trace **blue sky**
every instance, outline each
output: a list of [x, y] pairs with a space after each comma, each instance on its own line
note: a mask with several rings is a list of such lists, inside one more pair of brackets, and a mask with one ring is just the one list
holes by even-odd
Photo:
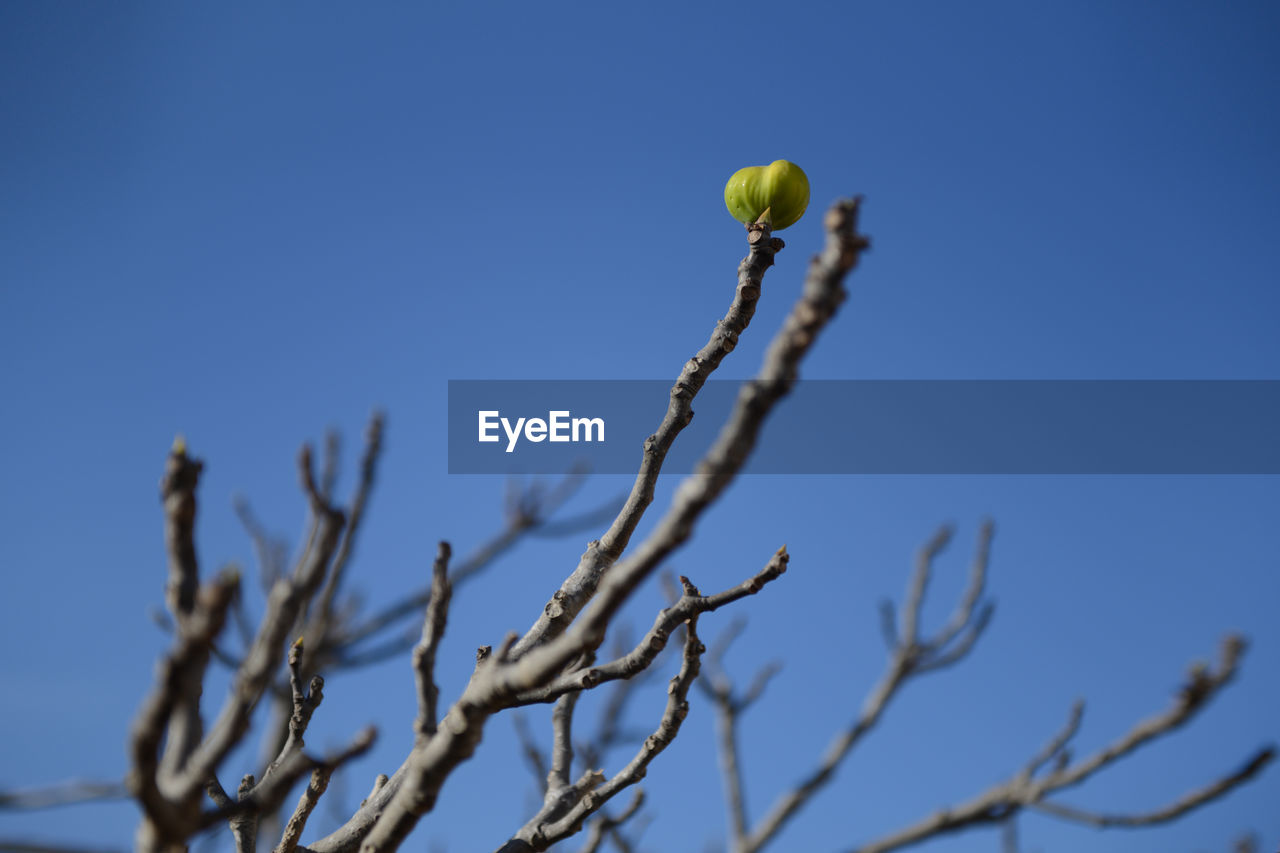
[[[785, 158], [804, 166], [813, 187], [810, 214], [789, 231], [752, 326], [719, 375], [751, 376], [820, 242], [820, 211], [837, 196], [865, 193], [864, 230], [875, 239], [844, 307], [803, 368], [806, 378], [1276, 379], [1280, 353], [1275, 327], [1280, 183], [1280, 15], [1271, 4], [1158, 3], [547, 6], [8, 4], [0, 8], [0, 419], [3, 702], [0, 706], [0, 786], [122, 774], [125, 734], [165, 642], [146, 614], [162, 601], [163, 555], [156, 481], [176, 432], [206, 461], [198, 539], [205, 570], [253, 557], [230, 506], [243, 493], [272, 530], [295, 539], [304, 517], [292, 462], [299, 442], [341, 428], [351, 457], [370, 409], [388, 411], [387, 453], [352, 580], [376, 604], [423, 582], [438, 538], [466, 552], [500, 524], [501, 479], [446, 475], [444, 402], [449, 378], [673, 378], [731, 301], [744, 233], [723, 209], [722, 184], [738, 167]], [[1075, 696], [1090, 700], [1078, 749], [1097, 747], [1170, 700], [1190, 659], [1210, 655], [1227, 629], [1252, 638], [1242, 677], [1197, 723], [1062, 800], [1112, 810], [1152, 808], [1228, 769], [1280, 734], [1276, 477], [917, 477], [750, 477], [734, 486], [671, 565], [708, 591], [738, 582], [785, 542], [794, 556], [787, 576], [737, 610], [751, 621], [729, 661], [742, 679], [769, 658], [787, 666], [745, 723], [749, 800], [756, 814], [816, 760], [831, 733], [851, 716], [883, 664], [875, 602], [901, 594], [911, 553], [944, 520], [959, 530], [936, 581], [933, 619], [956, 592], [980, 518], [998, 522], [991, 581], [997, 621], [967, 664], [907, 688], [883, 725], [780, 840], [776, 850], [840, 850], [1005, 778], [1059, 726]], [[464, 685], [474, 648], [526, 627], [580, 554], [586, 536], [531, 543], [459, 596], [438, 667], [445, 698]], [[491, 850], [524, 820], [533, 785], [500, 718], [410, 844]], [[1029, 851], [1224, 851], [1242, 830], [1280, 843], [1275, 768], [1258, 782], [1168, 829], [1103, 834], [1032, 816], [1021, 827]], [[343, 783], [351, 804], [405, 753], [415, 708], [407, 659], [331, 680], [309, 741], [321, 748], [374, 721], [384, 737]], [[652, 850], [697, 849], [723, 832], [709, 706], [696, 701], [679, 741], [649, 771]], [[0, 835], [128, 846], [137, 813], [122, 804], [0, 818]], [[976, 831], [919, 850], [993, 851], [998, 838]], [[585, 508], [624, 486], [622, 478], [597, 478], [569, 510]], [[646, 626], [662, 599], [649, 585], [628, 614]], [[660, 690], [632, 709], [638, 727], [657, 719]], [[732, 617], [704, 619], [710, 637]]]

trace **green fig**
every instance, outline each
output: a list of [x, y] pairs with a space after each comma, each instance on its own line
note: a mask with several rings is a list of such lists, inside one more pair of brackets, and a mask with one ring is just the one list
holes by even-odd
[[803, 170], [795, 164], [785, 160], [777, 160], [769, 165], [743, 168], [734, 173], [725, 187], [725, 202], [730, 214], [743, 223], [756, 222], [768, 211], [773, 230], [781, 230], [795, 223], [804, 215], [809, 199], [809, 182]]

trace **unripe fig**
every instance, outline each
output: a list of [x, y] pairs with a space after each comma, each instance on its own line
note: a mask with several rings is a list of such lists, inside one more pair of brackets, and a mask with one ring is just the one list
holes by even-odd
[[795, 164], [785, 160], [777, 160], [769, 165], [743, 168], [734, 173], [725, 187], [725, 202], [730, 214], [743, 223], [756, 222], [767, 209], [773, 230], [781, 230], [797, 222], [805, 212], [809, 199], [809, 182], [803, 170]]

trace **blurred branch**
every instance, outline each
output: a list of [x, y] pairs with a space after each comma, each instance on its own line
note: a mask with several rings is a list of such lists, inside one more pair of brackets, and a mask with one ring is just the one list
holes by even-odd
[[1189, 721], [1234, 678], [1245, 642], [1238, 636], [1227, 636], [1222, 645], [1219, 665], [1214, 669], [1196, 664], [1171, 707], [1140, 722], [1116, 740], [1084, 758], [1073, 760], [1066, 748], [1080, 726], [1081, 705], [1074, 707], [1065, 726], [1017, 774], [966, 802], [939, 811], [913, 825], [881, 839], [852, 849], [857, 853], [885, 853], [940, 835], [969, 827], [1007, 822], [1023, 808], [1030, 808], [1071, 821], [1097, 827], [1146, 826], [1170, 821], [1225, 794], [1252, 778], [1274, 759], [1274, 747], [1267, 747], [1254, 754], [1244, 765], [1154, 811], [1119, 814], [1107, 814], [1071, 807], [1045, 799], [1052, 794], [1080, 784], [1095, 773], [1158, 738], [1172, 732]]
[[521, 752], [527, 764], [537, 780], [540, 794], [545, 797], [546, 792], [549, 769], [541, 748], [534, 737], [525, 714], [516, 711], [513, 715], [513, 722], [518, 740], [521, 746]]
[[119, 848], [92, 848], [73, 845], [63, 845], [41, 842], [0, 839], [0, 853], [123, 853]]
[[[303, 752], [303, 733], [322, 695], [322, 679], [313, 678], [308, 692], [302, 689], [301, 658], [305, 647], [301, 639], [290, 648], [289, 665], [293, 711], [283, 747], [258, 784], [246, 775], [233, 802], [216, 780], [216, 769], [249, 729], [251, 714], [279, 666], [287, 633], [323, 581], [346, 521], [342, 512], [330, 505], [316, 482], [309, 448], [304, 447], [299, 459], [300, 477], [315, 519], [310, 541], [291, 577], [276, 580], [255, 639], [236, 672], [231, 692], [216, 723], [203, 736], [199, 707], [204, 675], [218, 635], [239, 588], [239, 573], [225, 572], [195, 593], [189, 606], [175, 577], [187, 578], [195, 565], [194, 545], [185, 532], [194, 528], [194, 490], [200, 465], [186, 457], [185, 446], [178, 442], [170, 454], [162, 487], [171, 555], [170, 598], [174, 605], [175, 648], [162, 660], [157, 684], [137, 717], [131, 739], [132, 768], [127, 783], [145, 813], [137, 840], [137, 849], [158, 851], [185, 845], [191, 835], [221, 819], [231, 819], [237, 842], [246, 852], [253, 848], [257, 813], [276, 808], [294, 781], [316, 766], [334, 766], [370, 748], [373, 731], [362, 733], [342, 754], [325, 760], [310, 759]], [[218, 807], [213, 813], [201, 810], [201, 793], [207, 789]]]
[[746, 841], [749, 823], [738, 735], [738, 725], [741, 714], [761, 696], [769, 680], [780, 671], [780, 663], [772, 662], [758, 670], [750, 687], [742, 694], [737, 693], [732, 682], [723, 667], [723, 658], [734, 641], [745, 629], [745, 620], [740, 618], [734, 620], [716, 641], [708, 657], [705, 675], [698, 683], [703, 692], [713, 700], [716, 713], [717, 751], [719, 757], [731, 849], [741, 849]]
[[951, 665], [966, 656], [989, 623], [993, 610], [992, 603], [981, 604], [994, 528], [989, 520], [982, 525], [966, 588], [946, 624], [933, 637], [923, 638], [920, 632], [920, 617], [935, 559], [950, 541], [953, 532], [947, 527], [941, 528], [919, 552], [902, 607], [896, 620], [882, 615], [882, 626], [887, 639], [892, 639], [888, 669], [866, 699], [859, 714], [848, 728], [838, 734], [828, 746], [816, 768], [793, 788], [779, 796], [764, 818], [733, 849], [738, 853], [760, 850], [769, 843], [811, 798], [834, 778], [835, 771], [856, 745], [877, 723], [899, 689], [913, 677]]
[[[381, 412], [375, 412], [371, 418], [366, 431], [365, 451], [362, 457], [358, 484], [347, 511], [348, 522], [345, 528], [322, 592], [320, 596], [318, 620], [321, 624], [310, 626], [311, 632], [322, 637], [327, 633], [326, 629], [332, 617], [335, 598], [343, 580], [364, 515], [366, 506], [376, 478], [377, 463], [381, 455], [385, 418]], [[332, 492], [332, 472], [323, 493], [326, 497]]]
[[233, 508], [251, 541], [259, 567], [259, 577], [264, 592], [268, 592], [274, 583], [284, 572], [288, 546], [284, 540], [269, 533], [254, 513], [248, 501], [242, 497], [238, 497], [233, 500]]
[[619, 850], [629, 852], [631, 848], [630, 843], [619, 836], [618, 830], [636, 815], [645, 801], [644, 789], [637, 788], [630, 803], [624, 811], [615, 817], [604, 815], [591, 822], [584, 844], [578, 853], [598, 853], [605, 838], [612, 838]]
[[[452, 569], [450, 576], [451, 587], [455, 588], [478, 574], [527, 536], [536, 533], [547, 535], [568, 535], [593, 525], [602, 513], [611, 511], [612, 501], [579, 516], [551, 524], [547, 520], [580, 489], [585, 480], [582, 472], [572, 472], [548, 492], [535, 484], [508, 502], [507, 519], [504, 528], [480, 546]], [[336, 661], [343, 668], [366, 665], [403, 653], [413, 646], [415, 632], [395, 638], [372, 649], [358, 650], [356, 646], [411, 617], [421, 614], [430, 598], [431, 590], [427, 587], [388, 605], [356, 625], [342, 631], [334, 640]]]
[[0, 810], [37, 810], [97, 801], [125, 799], [131, 795], [125, 783], [81, 780], [70, 780], [50, 787], [8, 791], [0, 791]]
[[1191, 811], [1224, 795], [1237, 786], [1259, 773], [1275, 756], [1274, 748], [1268, 747], [1260, 750], [1238, 769], [1182, 796], [1173, 802], [1159, 809], [1145, 813], [1115, 814], [1101, 813], [1068, 806], [1054, 802], [1037, 802], [1030, 806], [1036, 810], [1068, 820], [1100, 828], [1150, 826], [1171, 821]]
[[438, 545], [437, 555], [433, 564], [433, 578], [431, 595], [426, 607], [421, 640], [414, 653], [413, 661], [419, 700], [419, 707], [416, 723], [416, 730], [418, 741], [424, 741], [435, 734], [437, 722], [438, 689], [434, 680], [434, 673], [436, 654], [446, 628], [447, 616], [451, 595], [451, 586], [448, 575], [448, 563], [451, 556], [450, 544], [442, 540]]
[[198, 581], [198, 569], [194, 538], [194, 522], [197, 508], [196, 491], [204, 463], [187, 455], [185, 440], [178, 436], [167, 459], [165, 470], [161, 483], [161, 493], [165, 518], [165, 539], [168, 556], [169, 575], [166, 590], [166, 602], [175, 622], [180, 626], [194, 607]]

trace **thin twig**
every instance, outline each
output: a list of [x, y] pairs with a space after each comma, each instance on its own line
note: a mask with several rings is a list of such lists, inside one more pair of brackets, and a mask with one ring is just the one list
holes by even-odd
[[[746, 461], [769, 411], [792, 387], [799, 364], [846, 295], [842, 283], [868, 242], [856, 231], [857, 201], [836, 203], [825, 218], [828, 234], [825, 249], [811, 264], [803, 292], [770, 347], [758, 377], [745, 384], [731, 418], [698, 467], [698, 474], [684, 481], [677, 490], [671, 508], [634, 555], [613, 565], [590, 605], [568, 631], [520, 655], [521, 645], [512, 646], [508, 663], [499, 656], [481, 662], [462, 696], [450, 707], [435, 737], [422, 747], [414, 750], [386, 787], [338, 831], [310, 846], [314, 853], [345, 853], [359, 843], [367, 853], [397, 848], [423, 815], [433, 808], [441, 786], [456, 767], [473, 754], [490, 716], [522, 693], [540, 690], [569, 664], [598, 648], [609, 622], [639, 584], [653, 572], [662, 560], [691, 537], [694, 523], [731, 482]], [[555, 623], [567, 612], [553, 602], [545, 615]], [[652, 457], [646, 453], [645, 471], [652, 465]], [[593, 559], [584, 560], [589, 573]], [[568, 584], [581, 592], [582, 585]]]
[[435, 733], [437, 722], [438, 688], [434, 680], [435, 657], [446, 627], [448, 611], [451, 595], [451, 586], [448, 576], [448, 564], [451, 554], [451, 548], [448, 542], [442, 540], [438, 545], [437, 554], [433, 564], [433, 576], [431, 596], [426, 608], [420, 643], [415, 650], [413, 659], [419, 704], [416, 726], [417, 738], [428, 739]]
[[187, 455], [185, 442], [180, 436], [175, 441], [168, 457], [161, 485], [161, 494], [165, 516], [165, 539], [167, 548], [169, 572], [166, 597], [169, 610], [178, 626], [190, 614], [194, 606], [199, 577], [194, 537], [194, 525], [197, 507], [196, 490], [204, 463]]
[[645, 800], [645, 794], [642, 788], [637, 788], [630, 803], [624, 811], [615, 817], [604, 815], [591, 822], [584, 844], [578, 853], [597, 853], [606, 837], [615, 832], [630, 819], [637, 814]]
[[[453, 567], [450, 576], [451, 585], [455, 587], [477, 575], [527, 536], [543, 529], [549, 516], [579, 490], [584, 481], [582, 474], [570, 473], [552, 490], [540, 493], [541, 501], [535, 506], [527, 506], [527, 512], [509, 517], [505, 528], [483, 543], [472, 553]], [[357, 645], [423, 611], [430, 598], [431, 590], [429, 586], [388, 606], [367, 618], [362, 623], [342, 632], [335, 642], [342, 650], [342, 662], [344, 666], [362, 665], [382, 660], [411, 648], [414, 641], [410, 640], [406, 646], [402, 640], [391, 641], [380, 653], [359, 653], [354, 650]], [[582, 518], [585, 524], [592, 516]]]
[[345, 521], [341, 511], [325, 503], [315, 483], [309, 447], [304, 447], [299, 459], [299, 467], [304, 490], [311, 502], [317, 521], [314, 546], [309, 551], [308, 558], [297, 566], [292, 577], [280, 579], [273, 588], [256, 638], [236, 676], [232, 691], [213, 727], [189, 760], [181, 782], [184, 788], [197, 791], [248, 730], [252, 712], [272, 679], [281, 659], [284, 643], [302, 608], [322, 582]]
[[[637, 783], [645, 774], [647, 766], [675, 739], [688, 712], [688, 692], [697, 678], [701, 654], [706, 650], [696, 634], [697, 614], [687, 621], [681, 668], [669, 685], [667, 702], [657, 728], [646, 740], [632, 760], [620, 771], [581, 799], [570, 812], [551, 825], [538, 827], [531, 841], [536, 851], [577, 833], [586, 820], [621, 790]], [[698, 591], [686, 581], [686, 591], [695, 597]]]
[[[347, 524], [330, 569], [320, 599], [319, 614], [326, 623], [332, 618], [335, 598], [341, 586], [345, 571], [354, 549], [354, 545], [376, 477], [377, 463], [381, 455], [385, 416], [380, 412], [374, 412], [367, 429], [365, 449], [362, 457], [358, 484], [347, 512]], [[332, 490], [331, 482], [327, 494]]]
[[708, 342], [684, 366], [671, 391], [668, 408], [656, 431], [645, 440], [642, 462], [627, 500], [604, 535], [589, 544], [577, 567], [565, 581], [514, 650], [517, 659], [532, 648], [560, 635], [594, 595], [604, 571], [617, 560], [626, 548], [641, 518], [653, 499], [655, 486], [666, 456], [677, 435], [690, 423], [693, 417], [692, 402], [710, 376], [733, 349], [754, 315], [766, 270], [773, 265], [775, 254], [786, 246], [782, 240], [771, 236], [771, 229], [766, 225], [749, 229], [749, 252], [738, 267], [738, 283], [733, 301], [725, 315], [717, 324]]
[[174, 712], [182, 703], [195, 704], [199, 698], [189, 695], [194, 686], [198, 690], [208, 663], [213, 639], [221, 629], [240, 580], [238, 573], [223, 573], [200, 589], [193, 609], [175, 638], [174, 648], [161, 660], [156, 686], [146, 699], [134, 722], [130, 737], [131, 769], [125, 783], [142, 808], [145, 817], [138, 841], [139, 848], [162, 847], [166, 838], [185, 839], [191, 832], [181, 816], [198, 795], [184, 791], [182, 797], [174, 797], [160, 786], [160, 748]]
[[122, 853], [119, 848], [92, 848], [73, 845], [61, 845], [53, 843], [10, 839], [0, 839], [0, 853]]
[[[940, 810], [909, 827], [855, 848], [855, 853], [885, 853], [943, 834], [975, 826], [1004, 823], [1024, 808], [1033, 808], [1062, 818], [1098, 827], [1151, 825], [1172, 820], [1220, 796], [1256, 776], [1276, 755], [1272, 746], [1259, 751], [1237, 770], [1225, 775], [1153, 812], [1116, 814], [1094, 812], [1064, 805], [1045, 799], [1052, 794], [1077, 785], [1095, 773], [1150, 742], [1181, 727], [1205, 707], [1234, 677], [1244, 645], [1243, 639], [1231, 635], [1223, 641], [1219, 665], [1213, 669], [1197, 666], [1170, 708], [1136, 724], [1117, 740], [1084, 758], [1072, 761], [1065, 746], [1078, 728], [1078, 710], [1074, 709], [1067, 725], [1016, 774], [966, 802]], [[1042, 768], [1052, 755], [1061, 759], [1041, 776], [1033, 777], [1027, 770]]]
[[920, 549], [897, 622], [903, 627], [894, 633], [898, 642], [890, 649], [890, 659], [885, 673], [867, 697], [858, 716], [831, 741], [815, 768], [794, 787], [780, 795], [766, 814], [736, 849], [739, 853], [754, 853], [769, 843], [812, 797], [832, 780], [837, 769], [866, 734], [873, 729], [900, 688], [911, 678], [956, 662], [969, 652], [989, 622], [992, 608], [986, 605], [975, 614], [983, 587], [994, 528], [988, 521], [981, 528], [967, 586], [947, 623], [934, 637], [921, 637], [920, 618], [928, 582], [936, 558], [950, 540], [953, 532], [944, 526]]
[[521, 752], [535, 777], [541, 794], [545, 797], [549, 771], [547, 763], [542, 751], [535, 739], [524, 714], [517, 711], [513, 715], [513, 722], [516, 734], [521, 746]]
[[294, 812], [287, 823], [280, 842], [275, 847], [273, 853], [293, 853], [297, 846], [308, 819], [327, 788], [333, 771], [331, 768], [315, 768], [312, 772], [308, 785], [301, 796]]
[[735, 619], [714, 645], [706, 664], [704, 677], [697, 683], [712, 700], [716, 713], [717, 754], [719, 758], [731, 850], [738, 850], [745, 846], [749, 824], [740, 748], [738, 742], [738, 726], [742, 713], [762, 695], [767, 683], [781, 668], [777, 662], [770, 663], [758, 671], [747, 691], [739, 696], [735, 691], [734, 686], [723, 666], [723, 658], [733, 641], [740, 636], [746, 624], [744, 619]]
[[131, 795], [124, 783], [117, 781], [108, 782], [84, 780], [70, 780], [50, 787], [8, 791], [0, 791], [0, 810], [37, 810], [96, 801], [125, 799]]

